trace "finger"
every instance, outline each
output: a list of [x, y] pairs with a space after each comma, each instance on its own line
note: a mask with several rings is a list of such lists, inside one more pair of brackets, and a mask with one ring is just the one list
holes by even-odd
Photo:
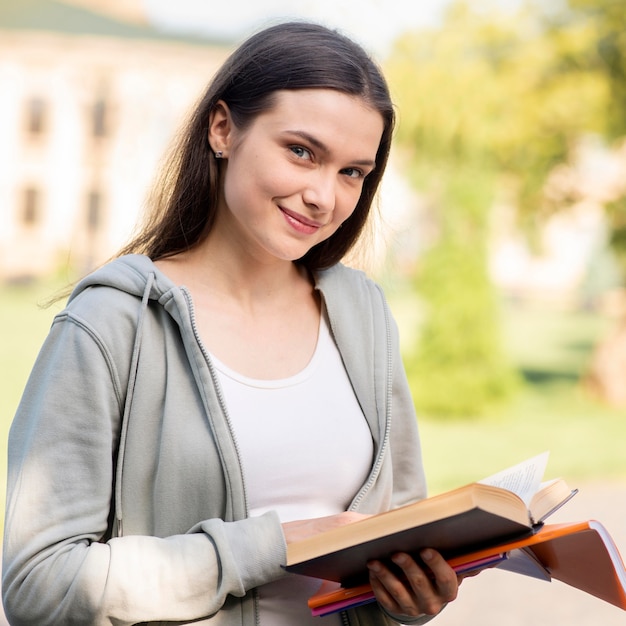
[[[392, 556], [392, 561], [401, 568], [405, 577], [414, 602], [419, 608], [421, 613], [432, 615], [438, 614], [449, 599], [449, 593], [445, 588], [443, 594], [438, 586], [438, 582], [432, 571], [428, 568], [423, 568], [412, 558], [408, 554], [400, 553]], [[447, 586], [445, 570], [441, 575], [441, 585]], [[456, 589], [456, 576], [453, 570], [444, 562], [446, 567], [450, 569], [454, 578], [453, 588]], [[426, 561], [430, 560], [430, 555], [426, 553]]]
[[378, 603], [382, 605], [386, 610], [392, 613], [416, 616], [422, 614], [416, 599], [411, 589], [394, 574], [382, 563], [378, 561], [372, 561], [368, 566], [370, 573], [370, 582]]
[[422, 567], [406, 553], [398, 553], [392, 557], [392, 561], [402, 570], [403, 576], [398, 576], [381, 562], [375, 561], [369, 564], [370, 572], [370, 581], [378, 601], [389, 611], [412, 615], [428, 614], [433, 615], [439, 613], [446, 604], [456, 598], [458, 591], [458, 580], [455, 572], [438, 552], [426, 549], [421, 555], [427, 567]]
[[420, 556], [432, 573], [436, 589], [440, 598], [442, 599], [444, 603], [452, 601], [457, 598], [459, 581], [456, 573], [439, 552], [431, 549], [421, 551]]

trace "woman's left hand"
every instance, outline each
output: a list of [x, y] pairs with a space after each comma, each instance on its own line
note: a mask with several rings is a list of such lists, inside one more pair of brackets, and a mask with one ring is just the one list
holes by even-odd
[[414, 616], [426, 614], [435, 615], [440, 612], [445, 605], [456, 598], [460, 581], [455, 572], [436, 550], [426, 549], [419, 554], [426, 567], [422, 567], [407, 553], [398, 553], [392, 556], [392, 562], [401, 570], [402, 574], [395, 573], [381, 561], [372, 561], [368, 563], [370, 583], [380, 605], [391, 614]]

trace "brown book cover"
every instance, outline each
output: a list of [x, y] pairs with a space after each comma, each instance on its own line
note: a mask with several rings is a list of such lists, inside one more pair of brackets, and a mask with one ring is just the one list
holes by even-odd
[[533, 528], [525, 508], [519, 510], [513, 519], [507, 515], [496, 513], [497, 507], [490, 506], [493, 502], [483, 497], [485, 493], [484, 486], [469, 486], [439, 500], [429, 499], [322, 533], [309, 539], [288, 546], [287, 571], [339, 582], [349, 586], [357, 585], [367, 579], [366, 562], [371, 559], [386, 559], [398, 551], [417, 555], [422, 548], [434, 548], [449, 558], [508, 540], [527, 536], [533, 533]]

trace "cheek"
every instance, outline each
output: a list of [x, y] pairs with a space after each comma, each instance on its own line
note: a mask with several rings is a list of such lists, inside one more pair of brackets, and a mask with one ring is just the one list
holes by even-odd
[[239, 159], [229, 164], [224, 183], [224, 190], [227, 200], [236, 198], [241, 199], [245, 198], [247, 202], [261, 202], [279, 196], [285, 195], [294, 183], [288, 176], [281, 176], [281, 170], [265, 159], [260, 158], [253, 158]]
[[353, 214], [360, 199], [362, 190], [360, 188], [356, 190], [355, 189], [347, 190], [343, 193], [338, 193], [335, 212], [336, 219], [339, 223], [343, 223], [347, 219]]
[[240, 207], [247, 210], [252, 209], [251, 200], [259, 199], [261, 191], [261, 186], [259, 177], [256, 171], [254, 162], [248, 163], [244, 163], [237, 159], [228, 162], [227, 168], [225, 173], [223, 191], [226, 204], [233, 211], [237, 213]]

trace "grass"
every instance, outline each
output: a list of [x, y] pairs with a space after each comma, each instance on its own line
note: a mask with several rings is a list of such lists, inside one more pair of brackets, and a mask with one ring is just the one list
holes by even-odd
[[31, 368], [49, 329], [53, 316], [60, 306], [54, 305], [49, 308], [41, 308], [40, 303], [51, 296], [57, 287], [54, 282], [38, 284], [13, 285], [0, 287], [0, 473], [0, 502], [4, 502], [6, 467], [6, 442], [11, 421], [19, 402]]
[[544, 392], [530, 388], [522, 390], [512, 405], [497, 415], [475, 421], [422, 419], [420, 423], [425, 462], [431, 493], [442, 491], [486, 476], [526, 458], [548, 449], [551, 453], [548, 471], [549, 477], [562, 476], [572, 483], [576, 483], [626, 479], [626, 465], [623, 453], [626, 428], [623, 417], [616, 411], [601, 407], [581, 389], [562, 388]]
[[39, 303], [54, 292], [52, 286], [36, 285], [13, 285], [0, 288], [0, 331], [2, 335], [0, 339], [1, 350], [0, 356], [0, 428], [6, 429], [19, 400], [29, 372], [49, 328], [52, 318], [58, 307], [42, 308]]
[[[586, 312], [570, 313], [534, 308], [507, 307], [504, 316], [509, 348], [523, 380], [520, 391], [510, 405], [482, 419], [462, 420], [419, 418], [425, 464], [431, 493], [442, 491], [488, 475], [544, 450], [551, 450], [549, 476], [562, 476], [572, 483], [608, 480], [626, 480], [626, 463], [623, 450], [626, 439], [626, 422], [623, 411], [608, 408], [589, 395], [579, 383], [579, 378], [585, 372], [594, 345], [607, 330], [609, 321]], [[42, 283], [33, 285], [0, 287], [0, 346], [0, 497], [4, 493], [6, 458], [6, 436], [30, 370], [59, 305], [44, 310], [37, 305], [55, 292], [58, 283]], [[415, 305], [407, 297], [397, 298], [390, 300], [404, 336], [411, 338], [418, 317]]]

